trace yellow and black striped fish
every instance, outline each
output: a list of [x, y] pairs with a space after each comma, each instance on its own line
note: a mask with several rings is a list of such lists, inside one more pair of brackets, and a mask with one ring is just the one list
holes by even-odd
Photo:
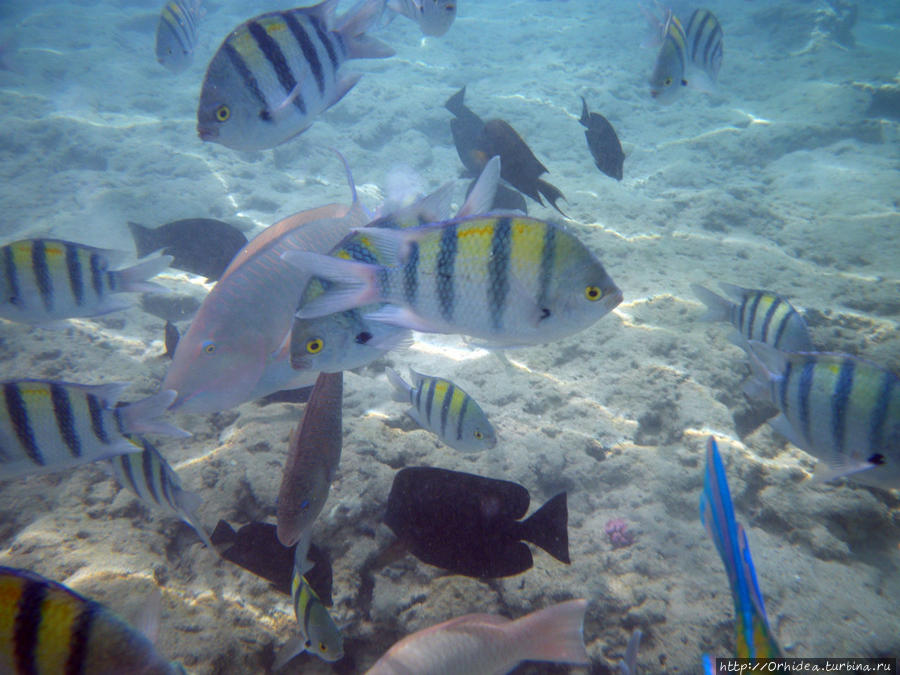
[[716, 17], [709, 10], [699, 9], [694, 11], [685, 30], [678, 18], [669, 11], [666, 18], [661, 44], [650, 80], [650, 93], [653, 98], [663, 103], [668, 103], [674, 100], [685, 86], [710, 92], [714, 87], [723, 58], [723, 31]]
[[180, 664], [169, 662], [158, 654], [150, 640], [98, 603], [80, 595], [62, 585], [25, 570], [0, 566], [0, 673], [7, 675], [95, 675], [102, 674], [179, 675], [185, 672]]
[[95, 316], [129, 307], [132, 303], [114, 295], [123, 292], [158, 292], [166, 290], [146, 280], [167, 268], [173, 257], [165, 255], [154, 257], [122, 270], [109, 270], [112, 260], [123, 255], [117, 252], [54, 239], [31, 239], [18, 241], [0, 248], [0, 317], [15, 321], [39, 324], [50, 324], [66, 318]]
[[341, 76], [339, 71], [345, 60], [357, 58], [385, 58], [394, 54], [393, 49], [364, 33], [378, 21], [385, 0], [365, 0], [339, 19], [333, 17], [338, 0], [326, 0], [318, 5], [262, 14], [241, 24], [226, 37], [209, 64], [203, 83], [198, 110], [198, 134], [202, 140], [218, 143], [237, 150], [260, 150], [274, 147], [300, 133], [310, 126], [318, 115], [344, 97], [359, 79], [359, 75]]
[[887, 489], [900, 489], [900, 379], [897, 375], [870, 362], [845, 354], [821, 353], [785, 353], [759, 342], [749, 341], [750, 360], [754, 378], [745, 387], [746, 393], [769, 400], [781, 413], [769, 423], [773, 429], [797, 446], [819, 459], [815, 476], [821, 480], [830, 480], [845, 476], [854, 481]]
[[333, 282], [326, 292], [298, 308], [298, 318], [322, 316], [375, 302], [389, 303], [365, 317], [369, 319], [425, 332], [458, 333], [486, 340], [486, 346], [538, 344], [566, 337], [588, 327], [621, 303], [622, 294], [597, 258], [566, 227], [528, 217], [491, 215], [467, 217], [405, 230], [368, 228], [360, 232], [389, 262], [381, 266], [302, 252], [287, 252], [284, 258], [307, 272]]
[[729, 300], [698, 284], [694, 284], [690, 287], [709, 310], [701, 317], [701, 321], [729, 321], [738, 331], [742, 339], [759, 341], [781, 350], [791, 352], [806, 352], [814, 349], [805, 320], [787, 300], [771, 291], [743, 288], [732, 284], [720, 283], [722, 288], [734, 301]]
[[495, 447], [497, 441], [495, 432], [486, 415], [474, 399], [463, 390], [446, 379], [424, 375], [410, 369], [411, 385], [406, 382], [391, 368], [387, 368], [386, 373], [395, 390], [393, 397], [395, 401], [413, 404], [406, 413], [422, 427], [435, 433], [444, 443], [460, 451], [469, 452]]
[[191, 63], [197, 38], [197, 28], [201, 13], [200, 6], [203, 0], [168, 0], [161, 11], [157, 27], [155, 48], [157, 61], [173, 73], [183, 72]]
[[0, 383], [0, 480], [28, 474], [52, 472], [125, 453], [141, 450], [127, 438], [128, 433], [155, 432], [183, 437], [188, 434], [173, 426], [155, 419], [164, 413], [176, 396], [175, 391], [164, 391], [128, 405], [115, 405], [127, 385], [121, 383], [93, 386], [40, 380], [13, 380]]

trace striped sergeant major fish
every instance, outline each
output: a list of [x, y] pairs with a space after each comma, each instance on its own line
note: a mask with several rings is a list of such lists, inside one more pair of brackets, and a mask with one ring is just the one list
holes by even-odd
[[202, 0], [169, 0], [162, 8], [157, 26], [155, 51], [157, 61], [173, 73], [180, 73], [189, 67], [192, 61], [197, 38], [197, 27], [202, 14], [201, 6]]
[[241, 24], [226, 37], [209, 64], [202, 86], [198, 110], [198, 134], [202, 140], [221, 144], [236, 150], [259, 150], [272, 148], [299, 134], [311, 125], [317, 116], [342, 99], [359, 80], [360, 74], [340, 74], [340, 68], [346, 60], [360, 58], [387, 58], [395, 53], [388, 46], [364, 33], [379, 20], [385, 0], [365, 0], [336, 20], [334, 14], [338, 0], [326, 0], [318, 5], [262, 14]]
[[829, 353], [786, 353], [759, 342], [749, 341], [748, 348], [753, 379], [744, 386], [748, 395], [766, 399], [779, 409], [780, 414], [768, 423], [773, 429], [792, 443], [820, 460], [815, 472], [816, 480], [827, 481], [846, 476], [857, 482], [887, 489], [900, 488], [900, 377], [876, 364], [845, 354]]
[[405, 413], [420, 426], [433, 432], [447, 445], [463, 452], [471, 452], [495, 447], [497, 442], [495, 431], [477, 402], [463, 390], [446, 379], [424, 375], [410, 369], [411, 385], [406, 382], [392, 368], [386, 368], [386, 374], [394, 389], [394, 401], [413, 404]]
[[776, 658], [781, 656], [779, 647], [771, 632], [744, 528], [736, 520], [723, 464], [714, 438], [710, 437], [707, 444], [704, 486], [700, 501], [700, 517], [720, 556], [727, 572], [735, 606], [736, 624], [736, 643], [735, 656], [739, 658]]
[[299, 317], [316, 317], [376, 302], [390, 303], [365, 316], [369, 319], [424, 332], [457, 333], [485, 340], [484, 346], [498, 347], [546, 343], [585, 329], [617, 306], [623, 295], [595, 256], [564, 226], [527, 217], [500, 215], [472, 216], [403, 230], [366, 227], [364, 235], [388, 262], [380, 266], [302, 252], [287, 252], [284, 257], [301, 269], [333, 283], [325, 293], [298, 308]]
[[0, 383], [0, 479], [16, 478], [22, 475], [53, 472], [141, 449], [128, 440], [127, 433], [160, 433], [181, 437], [190, 436], [187, 432], [155, 419], [164, 413], [176, 396], [175, 391], [165, 391], [130, 404], [115, 406], [128, 384], [120, 383], [93, 386], [41, 380], [14, 380]]
[[125, 254], [115, 251], [100, 249], [66, 241], [41, 238], [17, 241], [0, 248], [0, 317], [15, 321], [51, 326], [64, 319], [75, 317], [91, 317], [127, 308], [132, 303], [114, 295], [123, 292], [165, 292], [165, 288], [145, 280], [164, 270], [172, 260], [171, 256], [156, 256], [125, 269], [111, 271], [110, 265]]
[[276, 672], [298, 655], [307, 651], [328, 662], [335, 662], [343, 658], [343, 638], [340, 630], [319, 597], [303, 575], [310, 568], [307, 560], [308, 540], [296, 547], [291, 583], [291, 596], [296, 618], [300, 628], [300, 634], [287, 642], [278, 653], [272, 668]]
[[457, 0], [388, 0], [386, 7], [390, 10], [412, 20], [419, 25], [423, 35], [437, 37], [444, 35], [449, 29], [456, 16], [458, 4]]
[[[297, 370], [332, 372], [356, 368], [368, 364], [393, 349], [404, 346], [411, 338], [409, 329], [366, 319], [365, 314], [380, 308], [380, 303], [314, 318], [294, 318], [291, 339], [291, 366]], [[449, 183], [409, 206], [400, 208], [370, 222], [367, 227], [405, 229], [426, 223], [443, 221], [450, 217], [453, 183]], [[456, 217], [484, 213], [491, 209], [500, 176], [500, 157], [495, 157], [488, 161]], [[365, 229], [360, 229], [346, 236], [329, 254], [334, 257], [373, 264], [382, 264], [386, 262], [365, 234]], [[322, 294], [326, 289], [328, 282], [314, 277], [306, 287], [300, 301], [301, 306]]]
[[663, 103], [670, 103], [679, 95], [683, 87], [689, 87], [708, 92], [714, 88], [723, 57], [723, 32], [720, 24], [711, 11], [699, 9], [693, 12], [685, 30], [678, 18], [668, 11], [661, 45], [650, 80], [650, 92], [652, 97]]
[[157, 449], [147, 440], [139, 436], [132, 436], [128, 439], [141, 451], [118, 455], [108, 460], [113, 474], [120, 485], [134, 494], [143, 502], [158, 510], [178, 517], [192, 527], [206, 546], [212, 548], [209, 536], [196, 514], [201, 502], [199, 496], [182, 488], [179, 476]]
[[746, 289], [732, 284], [720, 283], [721, 288], [735, 301], [729, 300], [698, 284], [692, 284], [691, 288], [709, 310], [701, 317], [701, 321], [729, 321], [738, 331], [738, 335], [732, 338], [740, 347], [744, 340], [755, 340], [784, 351], [795, 352], [806, 352], [814, 349], [805, 320], [793, 306], [782, 297], [770, 291], [755, 289]]
[[[64, 586], [26, 570], [0, 566], [0, 672], [9, 675], [42, 675], [69, 673], [99, 674], [184, 675], [185, 671], [180, 664], [168, 661], [158, 653], [150, 639], [130, 626], [104, 606], [79, 594]], [[153, 631], [159, 616], [151, 616], [149, 633]]]

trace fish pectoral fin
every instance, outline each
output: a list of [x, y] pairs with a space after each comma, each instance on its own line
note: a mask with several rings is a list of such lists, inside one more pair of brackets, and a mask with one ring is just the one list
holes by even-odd
[[294, 636], [284, 645], [278, 653], [272, 667], [273, 671], [279, 670], [292, 660], [298, 655], [306, 651], [306, 645], [307, 641], [305, 637], [301, 636]]
[[785, 438], [794, 445], [806, 451], [808, 445], [805, 440], [798, 434], [784, 414], [777, 415], [774, 419], [769, 420], [769, 424], [773, 430]]
[[432, 324], [422, 317], [418, 315], [408, 308], [395, 305], [386, 305], [373, 312], [365, 314], [364, 318], [369, 321], [375, 321], [423, 332], [429, 332], [444, 333], [447, 331], [439, 326]]
[[330, 106], [334, 105], [342, 99], [357, 83], [361, 77], [361, 73], [352, 73], [344, 76], [336, 82], [336, 88], [334, 94], [328, 104]]

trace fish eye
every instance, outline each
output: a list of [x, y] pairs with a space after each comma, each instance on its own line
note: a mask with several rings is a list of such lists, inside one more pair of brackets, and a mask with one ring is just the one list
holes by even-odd
[[324, 344], [322, 340], [318, 338], [313, 338], [306, 343], [306, 349], [308, 353], [312, 354], [316, 354], [320, 352], [323, 348]]
[[596, 286], [590, 285], [585, 288], [585, 297], [590, 301], [595, 301], [599, 299], [603, 296], [602, 290]]
[[230, 117], [230, 109], [227, 105], [223, 104], [216, 108], [215, 113], [215, 117], [217, 121], [222, 122], [226, 122]]
[[319, 648], [321, 652], [326, 652], [328, 651], [328, 647], [325, 642], [320, 641], [319, 644]]
[[367, 344], [371, 340], [373, 336], [370, 332], [366, 331], [362, 331], [357, 335], [355, 339], [356, 343], [361, 344]]
[[484, 437], [483, 433], [479, 430], [475, 430], [474, 435], [474, 437], [478, 440], [482, 440]]
[[211, 341], [205, 341], [202, 346], [203, 351], [207, 354], [214, 354], [216, 351], [216, 344]]
[[664, 84], [665, 86], [669, 86], [671, 85], [673, 81], [671, 76], [669, 77], [668, 77], [664, 80]]

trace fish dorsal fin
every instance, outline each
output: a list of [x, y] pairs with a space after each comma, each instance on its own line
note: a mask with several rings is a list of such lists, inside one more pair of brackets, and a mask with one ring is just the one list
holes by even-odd
[[465, 202], [457, 214], [457, 219], [486, 213], [490, 211], [495, 197], [501, 174], [501, 161], [500, 156], [493, 156], [485, 165], [480, 175], [469, 194]]

